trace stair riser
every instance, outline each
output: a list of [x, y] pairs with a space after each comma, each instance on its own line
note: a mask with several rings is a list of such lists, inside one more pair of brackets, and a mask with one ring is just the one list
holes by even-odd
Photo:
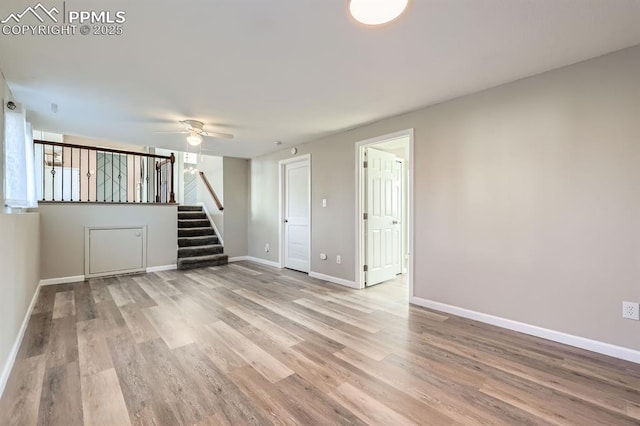
[[178, 237], [202, 236], [215, 235], [213, 228], [187, 228], [183, 229], [178, 229]]
[[181, 220], [191, 220], [193, 219], [208, 220], [207, 215], [203, 212], [179, 212], [178, 215], [178, 219]]
[[180, 229], [191, 228], [210, 227], [211, 225], [208, 219], [198, 219], [194, 220], [178, 220], [178, 228]]
[[229, 260], [225, 259], [224, 260], [220, 259], [222, 260], [208, 261], [190, 264], [181, 264], [179, 259], [178, 264], [177, 270], [183, 270], [201, 268], [207, 267], [227, 265]]
[[178, 258], [185, 258], [197, 256], [201, 256], [219, 254], [223, 253], [223, 248], [222, 246], [211, 248], [200, 249], [197, 245], [193, 247], [183, 247], [178, 250]]
[[178, 247], [190, 247], [206, 245], [214, 245], [219, 243], [217, 236], [208, 236], [207, 238], [203, 238], [191, 239], [186, 237], [178, 238]]
[[198, 257], [186, 258], [178, 259], [177, 265], [179, 269], [187, 269], [199, 267], [226, 265], [228, 262], [228, 256], [224, 254], [218, 254], [214, 255], [205, 257]]
[[184, 206], [180, 205], [182, 206], [178, 206], [178, 211], [181, 212], [196, 212], [201, 211], [203, 210], [201, 206]]

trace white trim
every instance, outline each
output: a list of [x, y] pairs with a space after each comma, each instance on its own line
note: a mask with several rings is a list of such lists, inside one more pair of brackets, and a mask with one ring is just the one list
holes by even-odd
[[172, 264], [170, 265], [165, 265], [157, 266], [147, 267], [145, 271], [147, 273], [160, 272], [165, 271], [174, 270], [178, 269], [176, 264]]
[[[282, 269], [279, 262], [270, 261], [263, 259], [255, 257], [250, 256], [246, 256], [243, 260], [245, 260], [257, 263], [276, 268]], [[234, 258], [237, 259], [239, 258]]]
[[409, 136], [409, 172], [408, 211], [409, 220], [408, 233], [408, 248], [409, 252], [408, 277], [410, 292], [410, 297], [413, 297], [414, 291], [414, 251], [414, 196], [415, 192], [414, 187], [415, 162], [414, 157], [414, 129], [410, 128], [392, 133], [360, 141], [355, 143], [355, 181], [356, 195], [355, 199], [356, 207], [355, 225], [356, 235], [355, 274], [355, 281], [357, 288], [364, 289], [364, 274], [363, 270], [364, 262], [363, 258], [365, 252], [363, 244], [364, 226], [362, 219], [364, 210], [362, 191], [362, 187], [364, 179], [362, 166], [363, 160], [363, 148], [370, 145], [374, 145], [382, 142]]
[[228, 258], [228, 262], [231, 263], [236, 262], [245, 261], [249, 260], [249, 257], [247, 256], [240, 256], [236, 257]]
[[[219, 242], [220, 245], [224, 246], [224, 242], [222, 237], [206, 206], [203, 202], [198, 202], [197, 205], [201, 206], [213, 228], [218, 238]], [[223, 214], [224, 216], [224, 212], [223, 210]]]
[[84, 275], [77, 275], [79, 276], [58, 277], [60, 278], [43, 279], [39, 281], [39, 286], [45, 286], [61, 284], [69, 283], [82, 282], [86, 279]]
[[412, 296], [410, 300], [411, 303], [420, 306], [451, 314], [485, 323], [564, 344], [636, 363], [640, 363], [640, 351], [565, 333], [496, 316], [466, 309], [430, 300]]
[[39, 295], [40, 289], [42, 284], [39, 284], [36, 289], [20, 328], [18, 335], [15, 341], [8, 358], [5, 364], [0, 377], [0, 397], [2, 397], [4, 391], [20, 347], [35, 305]]
[[360, 287], [353, 281], [346, 280], [341, 278], [331, 276], [315, 272], [310, 272], [308, 277], [314, 278], [344, 286], [355, 289], [360, 289]]
[[401, 185], [400, 206], [399, 210], [401, 213], [401, 233], [400, 256], [400, 274], [406, 274], [408, 270], [409, 242], [408, 236], [409, 232], [408, 214], [409, 206], [408, 204], [409, 200], [409, 195], [407, 191], [409, 185], [407, 173], [407, 167], [405, 159], [396, 158], [400, 164], [401, 170], [401, 175], [400, 179]]
[[311, 269], [311, 241], [312, 219], [311, 207], [312, 191], [312, 171], [311, 154], [302, 155], [278, 161], [278, 175], [279, 209], [278, 213], [279, 229], [278, 237], [279, 239], [279, 251], [278, 268], [285, 268], [285, 254], [284, 239], [285, 227], [283, 226], [284, 222], [284, 172], [284, 167], [288, 164], [299, 162], [306, 162], [308, 165], [308, 172], [309, 210], [309, 229], [308, 242], [309, 266]]

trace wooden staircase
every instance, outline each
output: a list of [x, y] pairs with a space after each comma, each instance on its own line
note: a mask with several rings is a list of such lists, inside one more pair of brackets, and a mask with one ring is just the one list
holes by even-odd
[[224, 247], [219, 243], [219, 239], [206, 214], [201, 206], [178, 206], [178, 255], [177, 266], [179, 270], [225, 265], [228, 263], [228, 256], [223, 253]]

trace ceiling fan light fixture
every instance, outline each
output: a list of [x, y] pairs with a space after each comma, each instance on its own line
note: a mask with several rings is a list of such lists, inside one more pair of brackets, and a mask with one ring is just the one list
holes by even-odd
[[379, 25], [387, 23], [395, 19], [403, 13], [407, 6], [409, 0], [349, 0], [349, 10], [354, 19], [363, 24], [368, 25]]
[[203, 139], [201, 135], [195, 132], [191, 132], [186, 138], [187, 142], [191, 145], [193, 146], [197, 146], [201, 144]]

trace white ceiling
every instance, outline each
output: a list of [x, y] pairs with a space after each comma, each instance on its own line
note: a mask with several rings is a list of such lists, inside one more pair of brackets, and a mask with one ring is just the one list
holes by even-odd
[[[211, 130], [236, 134], [235, 141], [205, 139], [202, 153], [243, 157], [251, 157], [333, 133], [630, 46], [640, 44], [640, 0], [411, 0], [406, 14], [389, 26], [373, 29], [357, 25], [347, 14], [347, 0], [222, 0], [182, 1], [66, 0], [66, 9], [126, 10], [123, 36], [0, 36], [0, 65], [17, 100], [25, 104], [37, 129], [184, 151], [185, 144], [183, 135], [157, 135], [153, 131], [181, 130], [178, 120], [188, 118], [203, 120]], [[38, 0], [5, 0], [0, 3], [0, 20], [12, 12], [19, 12]], [[52, 101], [60, 106], [57, 115], [51, 112]], [[63, 2], [42, 0], [47, 7]]]

